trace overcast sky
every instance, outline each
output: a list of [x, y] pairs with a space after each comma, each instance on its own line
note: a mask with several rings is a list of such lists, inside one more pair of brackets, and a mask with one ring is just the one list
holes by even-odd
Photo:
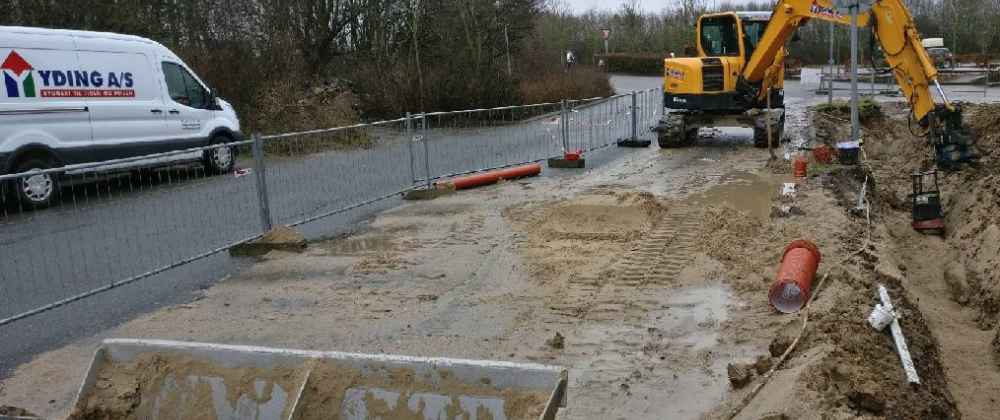
[[[580, 13], [594, 8], [599, 9], [618, 9], [624, 0], [561, 0], [567, 3], [574, 13]], [[640, 5], [645, 11], [658, 12], [669, 6], [672, 6], [677, 0], [640, 0]]]

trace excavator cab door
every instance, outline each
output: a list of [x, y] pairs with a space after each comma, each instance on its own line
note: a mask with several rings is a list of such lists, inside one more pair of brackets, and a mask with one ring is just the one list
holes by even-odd
[[745, 63], [745, 49], [742, 23], [736, 14], [732, 12], [704, 15], [698, 19], [698, 49], [703, 61], [702, 73], [703, 87], [704, 92], [726, 92], [735, 90], [736, 80]]

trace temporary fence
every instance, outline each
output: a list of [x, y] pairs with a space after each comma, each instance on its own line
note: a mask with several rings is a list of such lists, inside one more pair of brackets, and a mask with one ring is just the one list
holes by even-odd
[[[953, 69], [939, 69], [939, 87], [950, 99], [975, 101], [990, 97], [990, 87], [996, 87], [1000, 78], [1000, 73], [997, 69], [964, 67]], [[900, 90], [890, 70], [875, 72], [870, 71], [858, 75], [858, 94], [863, 95], [901, 95]], [[830, 95], [831, 86], [834, 92], [850, 92], [850, 83], [848, 75], [829, 73], [827, 67], [823, 67], [820, 79], [820, 83], [816, 93], [827, 94], [831, 98], [837, 94]], [[935, 87], [934, 94], [938, 93]]]
[[[250, 139], [152, 155], [0, 175], [0, 297], [0, 327], [223, 252], [236, 245], [257, 238], [276, 225], [302, 226], [396, 197], [412, 189], [427, 188], [438, 179], [545, 159], [573, 151], [595, 151], [627, 138], [652, 136], [648, 129], [662, 113], [662, 96], [658, 88], [610, 97], [475, 110], [410, 114], [395, 120], [274, 135], [253, 135]], [[199, 161], [234, 158], [235, 169], [218, 175]], [[44, 209], [26, 199], [21, 189], [37, 195], [50, 192], [53, 200]]]

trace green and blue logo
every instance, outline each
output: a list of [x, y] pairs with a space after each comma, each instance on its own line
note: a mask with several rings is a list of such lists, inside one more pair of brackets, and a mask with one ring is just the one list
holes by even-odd
[[30, 64], [17, 52], [12, 50], [0, 66], [5, 93], [8, 98], [130, 98], [135, 97], [133, 73], [129, 72], [88, 70], [76, 69], [71, 70], [37, 69]]

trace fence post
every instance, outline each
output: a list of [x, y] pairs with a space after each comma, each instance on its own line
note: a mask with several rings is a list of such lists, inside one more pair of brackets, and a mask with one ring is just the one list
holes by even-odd
[[563, 148], [563, 154], [569, 152], [568, 137], [568, 121], [567, 104], [567, 100], [563, 99], [561, 102], [560, 120], [561, 124], [560, 123], [561, 140]]
[[594, 119], [595, 105], [591, 104], [586, 110], [588, 117], [588, 141], [590, 149], [593, 149], [597, 147], [596, 144], [601, 143], [600, 141], [595, 141], [594, 134]]
[[425, 162], [425, 188], [429, 190], [431, 187], [431, 176], [429, 158], [429, 152], [428, 143], [429, 139], [427, 135], [427, 119], [426, 115], [422, 115], [421, 122], [421, 139], [423, 143]]
[[984, 89], [983, 94], [984, 92], [984, 98], [988, 97], [989, 79], [990, 74], [989, 73], [989, 67], [987, 67], [987, 69], [984, 74]]
[[631, 130], [631, 140], [637, 140], [638, 138], [637, 134], [638, 134], [637, 124], [638, 124], [637, 116], [638, 108], [637, 99], [637, 95], [635, 89], [631, 93], [631, 99], [632, 103], [631, 110], [631, 123], [632, 121]]
[[270, 231], [273, 226], [270, 211], [269, 196], [267, 191], [266, 172], [262, 137], [256, 133], [252, 135], [252, 149], [254, 160], [254, 171], [256, 174], [256, 184], [258, 196], [259, 211], [261, 220], [261, 225], [264, 232]]
[[408, 144], [409, 154], [410, 167], [411, 179], [411, 184], [416, 183], [415, 166], [415, 159], [413, 147], [414, 138], [413, 135], [413, 126], [410, 112], [406, 112], [405, 131], [405, 138]]

